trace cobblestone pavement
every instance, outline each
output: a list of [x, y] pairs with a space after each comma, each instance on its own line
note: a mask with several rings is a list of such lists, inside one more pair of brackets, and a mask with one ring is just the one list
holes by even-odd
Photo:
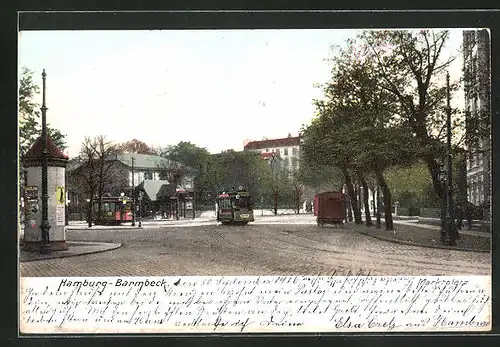
[[122, 243], [122, 247], [108, 252], [72, 257], [20, 263], [20, 276], [155, 276], [188, 275], [324, 275], [353, 273], [379, 275], [489, 275], [491, 271], [491, 254], [418, 247], [396, 244], [374, 239], [346, 229], [332, 227], [322, 228], [312, 225], [286, 224], [234, 226], [219, 226], [215, 224], [209, 225], [151, 227], [143, 229], [101, 230], [68, 230], [68, 241], [102, 241]]

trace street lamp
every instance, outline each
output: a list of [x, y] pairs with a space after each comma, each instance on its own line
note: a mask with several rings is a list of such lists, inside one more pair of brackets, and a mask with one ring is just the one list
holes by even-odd
[[143, 195], [143, 191], [141, 191], [140, 190], [138, 199], [139, 201], [139, 213], [138, 215], [139, 227], [141, 227], [141, 221], [142, 205]]
[[447, 73], [446, 77], [447, 89], [446, 87], [447, 95], [447, 103], [446, 112], [447, 116], [446, 120], [447, 132], [447, 164], [446, 195], [446, 213], [444, 233], [444, 243], [448, 245], [456, 245], [456, 233], [455, 224], [453, 218], [453, 210], [452, 187], [452, 161], [451, 138], [452, 134], [451, 129], [451, 115], [450, 98], [449, 73]]
[[42, 133], [41, 137], [42, 141], [42, 222], [40, 227], [41, 229], [41, 238], [40, 253], [46, 254], [51, 252], [49, 236], [49, 231], [51, 226], [48, 220], [48, 160], [47, 137], [46, 110], [47, 112], [46, 101], [46, 74], [44, 68], [42, 74], [43, 87], [42, 91], [43, 95], [41, 110], [42, 118]]
[[123, 222], [123, 214], [125, 202], [123, 201], [125, 200], [124, 197], [125, 196], [124, 192], [121, 192], [120, 195], [122, 203], [121, 207], [120, 208], [120, 223]]

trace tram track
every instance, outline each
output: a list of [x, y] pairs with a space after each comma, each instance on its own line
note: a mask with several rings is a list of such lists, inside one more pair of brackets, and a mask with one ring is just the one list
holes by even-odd
[[[276, 240], [279, 244], [285, 243], [298, 248], [312, 252], [320, 251], [325, 253], [332, 254], [332, 260], [347, 261], [353, 261], [354, 259], [359, 260], [359, 263], [365, 263], [367, 259], [371, 260], [372, 264], [377, 262], [377, 266], [400, 268], [401, 262], [405, 261], [404, 256], [391, 256], [386, 254], [381, 255], [376, 252], [370, 252], [361, 250], [349, 251], [343, 251], [309, 245], [305, 245], [285, 239], [276, 233], [273, 239]], [[429, 261], [416, 259], [410, 264], [406, 262], [405, 266], [418, 270], [422, 270], [423, 266], [426, 270], [435, 271], [442, 271], [442, 262]], [[262, 240], [261, 243], [284, 252], [290, 253], [296, 255], [303, 255], [302, 251], [278, 246]], [[471, 266], [467, 269], [460, 269], [460, 273], [474, 274], [478, 272], [473, 270], [484, 270], [484, 267]], [[310, 242], [319, 242], [309, 238], [296, 235], [289, 233], [285, 237], [293, 237], [291, 238], [306, 240]], [[459, 266], [459, 264], [454, 264], [448, 261], [449, 264]]]

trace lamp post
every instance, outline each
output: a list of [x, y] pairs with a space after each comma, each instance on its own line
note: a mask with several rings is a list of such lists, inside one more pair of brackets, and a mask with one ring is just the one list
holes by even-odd
[[448, 72], [446, 77], [447, 89], [447, 103], [446, 112], [447, 116], [446, 120], [447, 132], [447, 165], [446, 196], [446, 201], [447, 207], [446, 211], [445, 234], [444, 242], [448, 245], [456, 245], [456, 233], [455, 224], [453, 218], [452, 174], [452, 162], [451, 139], [452, 134], [451, 129], [451, 116], [450, 97], [449, 74]]
[[51, 226], [48, 220], [48, 160], [47, 137], [46, 110], [47, 111], [45, 94], [46, 96], [46, 76], [45, 69], [43, 69], [42, 76], [43, 85], [42, 90], [42, 94], [43, 96], [41, 109], [42, 119], [42, 133], [41, 137], [42, 141], [42, 220], [40, 228], [41, 228], [41, 238], [40, 253], [46, 254], [51, 252], [49, 236], [49, 231]]
[[132, 168], [131, 166], [132, 172], [132, 226], [135, 226], [135, 188], [134, 167], [135, 159], [132, 155], [131, 162], [132, 160]]
[[[446, 233], [446, 225], [447, 219], [446, 221], [447, 209], [447, 199], [441, 199], [441, 230], [440, 239], [442, 243], [445, 243]], [[442, 169], [438, 171], [437, 175], [442, 187], [445, 187], [446, 182], [447, 178], [447, 171]]]
[[124, 200], [124, 196], [125, 196], [124, 192], [121, 192], [120, 195], [122, 203], [120, 209], [120, 225], [123, 221], [123, 212], [125, 204]]
[[143, 192], [141, 191], [140, 190], [138, 199], [139, 201], [139, 212], [138, 217], [139, 227], [141, 227], [141, 218], [142, 208]]

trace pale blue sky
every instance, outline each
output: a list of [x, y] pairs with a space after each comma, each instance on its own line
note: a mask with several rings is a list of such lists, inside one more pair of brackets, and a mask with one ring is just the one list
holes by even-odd
[[[231, 148], [241, 150], [245, 139], [259, 140], [263, 137], [285, 137], [289, 133], [296, 135], [302, 124], [309, 123], [314, 114], [313, 99], [322, 97], [322, 89], [315, 88], [313, 84], [326, 82], [329, 78], [330, 67], [324, 59], [332, 54], [330, 46], [334, 44], [343, 45], [346, 39], [357, 34], [354, 30], [195, 30], [165, 31], [42, 31], [22, 32], [19, 37], [19, 64], [35, 71], [35, 82], [41, 86], [41, 72], [45, 67], [47, 75], [47, 117], [50, 124], [67, 134], [68, 154], [75, 157], [85, 136], [106, 135], [111, 141], [120, 142], [136, 138], [154, 146], [165, 146], [187, 140], [214, 153]], [[454, 30], [449, 45], [450, 50], [456, 50], [461, 42], [461, 30]], [[452, 76], [458, 78], [459, 70], [458, 64]]]

